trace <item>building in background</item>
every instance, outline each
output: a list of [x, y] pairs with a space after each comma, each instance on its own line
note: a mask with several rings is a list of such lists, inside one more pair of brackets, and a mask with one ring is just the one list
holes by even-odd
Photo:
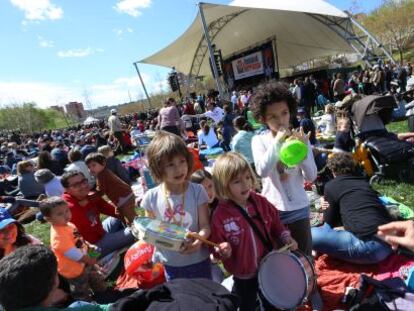
[[83, 104], [79, 102], [69, 102], [69, 103], [65, 105], [66, 114], [69, 115], [69, 116], [79, 120], [85, 118], [86, 115]]

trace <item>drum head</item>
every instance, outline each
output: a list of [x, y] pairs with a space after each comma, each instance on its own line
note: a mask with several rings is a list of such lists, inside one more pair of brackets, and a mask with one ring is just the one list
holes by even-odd
[[284, 253], [272, 252], [265, 257], [262, 262], [259, 270], [258, 279], [260, 289], [263, 295], [267, 300], [271, 304], [275, 307], [281, 309], [290, 309], [301, 305], [306, 295], [307, 279], [301, 263], [295, 256], [289, 253]]

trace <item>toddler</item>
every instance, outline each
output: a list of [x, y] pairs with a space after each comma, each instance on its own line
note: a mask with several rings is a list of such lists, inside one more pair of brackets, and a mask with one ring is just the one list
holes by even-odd
[[86, 157], [85, 161], [91, 174], [96, 177], [96, 190], [100, 193], [105, 194], [117, 208], [117, 213], [121, 215], [121, 219], [128, 225], [131, 225], [136, 215], [135, 210], [135, 198], [133, 193], [131, 187], [109, 170], [106, 166], [106, 159], [104, 155], [100, 153], [91, 153]]
[[54, 196], [46, 199], [41, 202], [39, 206], [45, 220], [51, 224], [50, 235], [50, 240], [51, 248], [57, 259], [59, 274], [68, 280], [73, 298], [79, 300], [90, 301], [91, 290], [96, 291], [105, 291], [106, 287], [103, 275], [99, 271], [96, 265], [96, 260], [88, 255], [88, 247], [86, 243], [80, 235], [75, 226], [70, 222], [71, 218], [71, 212], [66, 202], [62, 198]]

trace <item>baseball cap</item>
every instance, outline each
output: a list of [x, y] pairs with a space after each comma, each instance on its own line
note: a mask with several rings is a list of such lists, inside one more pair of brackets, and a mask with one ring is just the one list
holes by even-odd
[[55, 176], [49, 169], [40, 169], [34, 174], [35, 178], [35, 179], [38, 183], [45, 184], [52, 180]]
[[306, 113], [306, 110], [303, 108], [301, 107], [297, 109], [297, 113], [299, 114], [302, 113], [302, 114]]
[[0, 230], [3, 229], [8, 225], [12, 223], [17, 222], [10, 214], [5, 208], [0, 208]]
[[111, 109], [110, 113], [111, 111], [111, 114], [117, 113], [117, 110], [115, 109]]

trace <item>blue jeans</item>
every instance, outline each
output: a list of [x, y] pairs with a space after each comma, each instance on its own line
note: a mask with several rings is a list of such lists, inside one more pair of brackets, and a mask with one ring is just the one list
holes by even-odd
[[392, 253], [392, 249], [384, 242], [377, 240], [374, 238], [363, 240], [359, 239], [355, 235], [348, 231], [340, 230], [333, 230], [326, 222], [323, 226], [317, 227], [313, 227], [311, 230], [312, 234], [313, 248], [315, 251], [327, 254], [330, 256], [349, 262], [357, 264], [372, 264], [380, 262], [388, 257]]
[[124, 227], [123, 223], [117, 218], [109, 217], [102, 222], [105, 234], [96, 244], [101, 255], [103, 257], [110, 253], [114, 251], [133, 244], [136, 241], [129, 227]]

